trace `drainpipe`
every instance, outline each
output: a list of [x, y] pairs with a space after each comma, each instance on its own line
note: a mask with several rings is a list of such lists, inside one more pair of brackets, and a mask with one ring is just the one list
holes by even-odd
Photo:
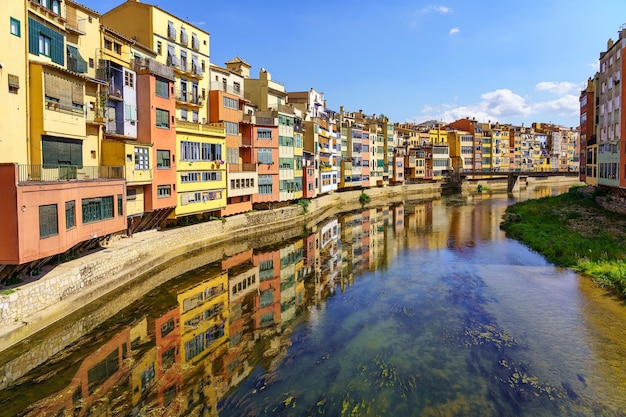
[[24, 38], [25, 44], [25, 74], [26, 78], [25, 83], [25, 87], [26, 103], [25, 101], [26, 121], [26, 144], [27, 164], [31, 164], [32, 160], [30, 154], [31, 153], [30, 146], [31, 135], [30, 130], [30, 119], [31, 115], [30, 108], [30, 82], [29, 59], [29, 26], [28, 22], [29, 12], [29, 0], [24, 0], [25, 24]]

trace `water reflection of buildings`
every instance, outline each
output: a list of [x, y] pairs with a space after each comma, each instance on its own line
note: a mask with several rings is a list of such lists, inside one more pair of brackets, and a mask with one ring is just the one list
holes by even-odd
[[[123, 313], [127, 325], [87, 355], [78, 348], [56, 363], [80, 363], [69, 385], [60, 379], [55, 382], [56, 392], [33, 405], [39, 414], [42, 409], [48, 414], [99, 415], [140, 414], [214, 416], [218, 414], [218, 402], [250, 375], [257, 366], [269, 367], [289, 347], [289, 327], [304, 314], [313, 314], [338, 287], [344, 289], [362, 272], [381, 268], [395, 254], [393, 234], [401, 236], [405, 226], [403, 206], [372, 209], [328, 219], [314, 227], [307, 236], [282, 243], [277, 247], [247, 250], [173, 279], [155, 290], [144, 300]], [[20, 389], [32, 389], [27, 382]]]

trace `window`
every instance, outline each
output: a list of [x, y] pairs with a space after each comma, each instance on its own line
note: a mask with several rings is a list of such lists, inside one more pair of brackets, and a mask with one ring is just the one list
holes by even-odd
[[156, 112], [156, 127], [163, 128], [169, 128], [169, 112], [165, 110], [159, 109], [157, 107]]
[[43, 238], [59, 234], [58, 233], [57, 206], [56, 204], [49, 205], [39, 206], [39, 217], [40, 237]]
[[124, 82], [125, 86], [127, 86], [131, 88], [134, 88], [134, 74], [128, 71], [125, 71], [124, 74]]
[[224, 96], [223, 99], [223, 106], [226, 108], [235, 109], [233, 110], [238, 110], [238, 100], [233, 99], [229, 97]]
[[82, 200], [82, 217], [83, 223], [89, 223], [114, 217], [113, 216], [113, 197], [111, 196], [104, 197], [83, 199]]
[[171, 196], [171, 186], [169, 185], [161, 185], [157, 186], [157, 197], [160, 198], [166, 198]]
[[137, 199], [137, 190], [134, 188], [127, 188], [126, 193], [126, 200], [129, 201], [133, 201]]
[[180, 36], [180, 42], [185, 45], [189, 44], [188, 43], [188, 36], [186, 30], [186, 29], [181, 27]]
[[94, 68], [94, 60], [93, 58], [89, 58], [89, 68]]
[[49, 167], [57, 167], [61, 165], [69, 165], [82, 167], [83, 163], [82, 158], [82, 141], [78, 140], [56, 138], [49, 136], [42, 136], [42, 153], [44, 166]]
[[140, 170], [149, 170], [149, 157], [148, 148], [136, 147], [135, 150], [135, 169]]
[[174, 23], [172, 21], [168, 21], [168, 26], [167, 33], [169, 38], [174, 39], [176, 38], [176, 32], [174, 27]]
[[113, 51], [117, 54], [121, 54], [121, 45], [118, 43], [116, 41], [113, 45]]
[[162, 43], [161, 41], [157, 41], [157, 54], [160, 55], [162, 54]]
[[118, 194], [117, 197], [118, 215], [119, 216], [123, 216], [123, 201], [122, 194]]
[[71, 201], [65, 202], [65, 211], [66, 225], [66, 229], [68, 230], [74, 227], [75, 227], [75, 201], [73, 200]]
[[241, 87], [240, 88], [240, 83], [236, 82], [234, 82], [233, 85], [233, 89], [235, 93], [240, 93]]
[[225, 126], [225, 133], [229, 135], [238, 135], [239, 131], [238, 130], [238, 125], [237, 123], [229, 122], [224, 122]]
[[258, 187], [259, 189], [258, 194], [263, 194], [267, 195], [268, 194], [272, 195], [272, 183], [273, 185], [272, 175], [259, 175], [258, 182]]
[[192, 33], [192, 45], [191, 45], [194, 50], [198, 50], [199, 48], [199, 40], [196, 33]]
[[19, 76], [11, 74], [8, 74], [8, 89], [9, 93], [16, 94], [18, 93], [19, 87]]
[[42, 34], [39, 34], [39, 51], [38, 49], [39, 54], [49, 57], [51, 56], [50, 47], [51, 38], [48, 37]]
[[258, 151], [258, 161], [259, 163], [270, 164], [273, 162], [272, 157], [272, 149], [268, 148], [259, 148]]
[[181, 108], [180, 111], [180, 119], [184, 121], [187, 121], [188, 119], [188, 110], [184, 108]]
[[113, 46], [113, 42], [111, 40], [107, 39], [105, 39], [104, 42], [104, 48], [110, 50], [112, 50]]
[[10, 32], [11, 34], [19, 37], [21, 36], [21, 32], [20, 21], [11, 17], [10, 20]]
[[157, 150], [156, 155], [157, 170], [158, 169], [169, 169], [170, 167], [170, 151], [168, 150]]
[[155, 83], [155, 92], [158, 97], [167, 98], [165, 99], [169, 98], [169, 83], [167, 80], [157, 77]]
[[56, 15], [60, 14], [60, 0], [52, 0], [51, 3], [51, 9]]
[[137, 121], [137, 110], [135, 106], [130, 104], [126, 104], [124, 105], [125, 111], [125, 120], [134, 122]]
[[272, 131], [271, 129], [259, 128], [257, 132], [257, 135], [258, 139], [272, 139]]

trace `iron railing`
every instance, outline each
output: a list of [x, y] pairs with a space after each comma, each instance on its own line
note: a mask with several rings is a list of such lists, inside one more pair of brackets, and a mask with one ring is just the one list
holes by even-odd
[[22, 184], [30, 182], [54, 182], [91, 180], [114, 179], [124, 179], [124, 166], [97, 166], [53, 165], [36, 165], [18, 164], [18, 184]]

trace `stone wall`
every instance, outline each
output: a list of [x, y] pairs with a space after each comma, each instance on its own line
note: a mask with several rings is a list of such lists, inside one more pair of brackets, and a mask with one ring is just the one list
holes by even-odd
[[597, 196], [596, 201], [600, 206], [607, 210], [621, 214], [626, 214], [626, 199], [623, 197], [612, 195], [610, 196]]

